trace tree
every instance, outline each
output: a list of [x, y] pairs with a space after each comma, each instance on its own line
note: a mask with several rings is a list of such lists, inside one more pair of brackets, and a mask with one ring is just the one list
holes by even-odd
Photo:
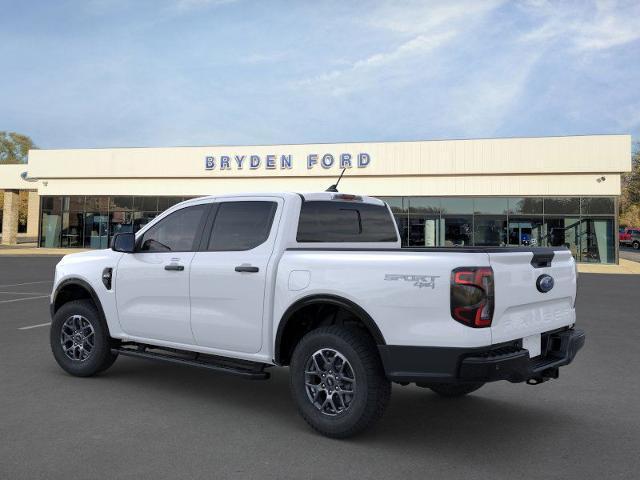
[[640, 226], [640, 141], [634, 144], [634, 150], [632, 156], [632, 168], [631, 172], [623, 174], [622, 179], [622, 190], [620, 200], [620, 217], [619, 221], [621, 226], [632, 226], [636, 227]]
[[0, 164], [14, 164], [27, 163], [28, 150], [37, 148], [30, 137], [14, 132], [8, 132], [0, 131]]

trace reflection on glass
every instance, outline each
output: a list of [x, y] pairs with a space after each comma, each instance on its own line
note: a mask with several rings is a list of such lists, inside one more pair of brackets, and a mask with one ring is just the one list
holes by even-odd
[[108, 244], [108, 220], [109, 218], [107, 214], [97, 213], [85, 213], [84, 234], [84, 244], [86, 248], [99, 249], [107, 248]]
[[544, 199], [544, 215], [557, 214], [580, 214], [580, 201], [579, 197], [549, 197]]
[[582, 219], [581, 226], [581, 245], [579, 261], [593, 263], [613, 263], [615, 259], [614, 222], [612, 219], [605, 219], [597, 218], [595, 219]]
[[520, 214], [529, 215], [535, 215], [539, 214], [542, 215], [543, 211], [543, 202], [541, 197], [524, 197], [516, 198], [508, 198], [509, 211], [509, 215], [516, 215]]
[[508, 232], [509, 246], [515, 246], [534, 247], [542, 245], [542, 218], [535, 218], [517, 217], [509, 217]]
[[502, 217], [476, 216], [474, 222], [474, 245], [479, 246], [505, 246], [507, 243], [507, 221], [506, 216]]
[[582, 215], [588, 214], [593, 215], [605, 214], [612, 215], [615, 213], [615, 203], [613, 197], [583, 197], [581, 200], [581, 211]]
[[109, 211], [129, 211], [133, 209], [133, 196], [111, 196], [109, 206]]
[[445, 241], [444, 234], [444, 219], [432, 216], [411, 216], [409, 220], [409, 231], [408, 246], [413, 247], [428, 247], [443, 246]]
[[60, 237], [62, 225], [62, 197], [44, 197], [41, 204], [42, 206], [41, 228], [40, 246], [47, 248], [60, 247]]
[[445, 236], [444, 246], [448, 247], [455, 246], [473, 246], [473, 231], [472, 227], [473, 223], [473, 218], [470, 216], [457, 216], [455, 217], [448, 217], [444, 218], [444, 238]]
[[506, 215], [508, 208], [508, 198], [491, 197], [493, 198], [476, 198], [474, 201], [474, 213], [477, 214], [502, 215]]
[[474, 200], [471, 198], [443, 198], [441, 202], [442, 215], [449, 214], [473, 214], [473, 206]]
[[441, 209], [441, 198], [437, 197], [408, 197], [409, 211], [410, 214], [416, 213], [421, 214], [425, 213], [430, 214], [439, 214]]

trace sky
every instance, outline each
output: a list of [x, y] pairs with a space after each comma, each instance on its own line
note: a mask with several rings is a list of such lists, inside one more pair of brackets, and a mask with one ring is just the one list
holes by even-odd
[[29, 134], [40, 148], [205, 145], [236, 145], [441, 139], [625, 133], [640, 141], [640, 0], [622, 1], [469, 0], [377, 1], [126, 0], [29, 1], [0, 0], [0, 129]]

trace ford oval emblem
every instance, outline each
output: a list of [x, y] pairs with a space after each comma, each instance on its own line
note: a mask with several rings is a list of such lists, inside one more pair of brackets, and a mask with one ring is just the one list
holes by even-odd
[[536, 286], [538, 290], [542, 293], [546, 293], [550, 291], [554, 286], [554, 279], [550, 275], [544, 274], [539, 276], [536, 282]]

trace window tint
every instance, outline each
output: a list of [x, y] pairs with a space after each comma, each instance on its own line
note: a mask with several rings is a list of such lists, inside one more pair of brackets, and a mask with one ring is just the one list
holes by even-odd
[[199, 228], [203, 220], [203, 217], [209, 205], [196, 205], [198, 206], [186, 207], [171, 214], [149, 229], [144, 235], [140, 245], [140, 251], [147, 252], [196, 251], [195, 242], [199, 232]]
[[277, 207], [277, 202], [257, 201], [241, 201], [237, 202], [225, 202], [219, 204], [208, 246], [208, 251], [238, 251], [252, 249], [265, 242], [268, 237]]
[[395, 242], [397, 238], [394, 224], [394, 220], [385, 206], [351, 202], [329, 201], [308, 201], [303, 203], [300, 216], [297, 237], [297, 242]]

